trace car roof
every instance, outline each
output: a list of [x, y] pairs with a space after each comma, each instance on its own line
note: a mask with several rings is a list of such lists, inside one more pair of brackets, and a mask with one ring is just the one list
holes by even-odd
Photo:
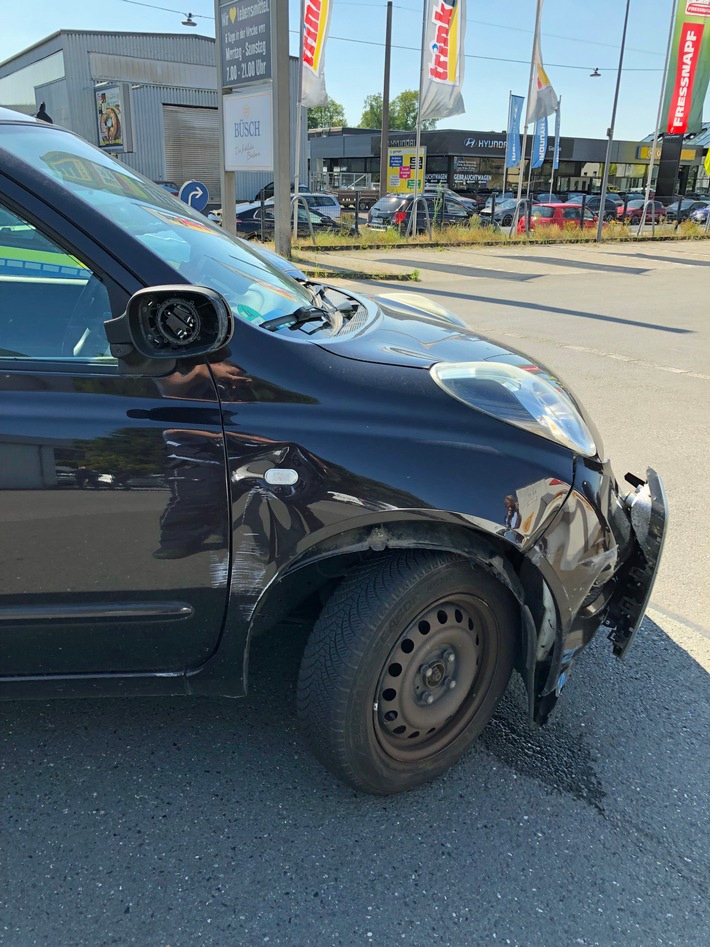
[[576, 208], [580, 207], [580, 204], [576, 202], [563, 202], [560, 201], [556, 202], [533, 202], [533, 208], [543, 206], [547, 207], [556, 208], [572, 207]]
[[40, 121], [33, 116], [3, 107], [0, 107], [0, 122], [13, 122], [11, 123], [24, 122], [30, 124], [40, 124]]

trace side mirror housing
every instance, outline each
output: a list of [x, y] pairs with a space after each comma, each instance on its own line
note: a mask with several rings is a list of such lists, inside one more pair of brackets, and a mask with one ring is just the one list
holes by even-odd
[[165, 375], [173, 371], [177, 359], [204, 355], [217, 351], [229, 342], [233, 333], [234, 321], [228, 304], [220, 294], [209, 288], [180, 284], [156, 286], [139, 290], [129, 299], [126, 311], [122, 316], [104, 323], [112, 355], [119, 360], [125, 374]]

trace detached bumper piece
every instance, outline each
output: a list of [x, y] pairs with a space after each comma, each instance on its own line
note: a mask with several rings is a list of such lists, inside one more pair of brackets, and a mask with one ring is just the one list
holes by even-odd
[[667, 502], [661, 479], [652, 468], [648, 468], [645, 483], [627, 474], [627, 479], [636, 487], [625, 499], [636, 543], [634, 549], [615, 578], [617, 587], [612, 597], [604, 624], [610, 628], [608, 638], [612, 642], [614, 654], [620, 658], [624, 657], [632, 644], [643, 617], [651, 595], [663, 548], [668, 514]]

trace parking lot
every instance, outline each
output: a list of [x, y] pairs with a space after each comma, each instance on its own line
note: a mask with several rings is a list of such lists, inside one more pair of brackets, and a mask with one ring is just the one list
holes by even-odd
[[[324, 772], [301, 745], [293, 713], [295, 675], [305, 629], [293, 625], [275, 649], [268, 638], [258, 642], [250, 696], [239, 702], [208, 700], [61, 701], [4, 704], [0, 765], [4, 818], [0, 908], [0, 943], [13, 947], [41, 944], [197, 945], [432, 945], [606, 945], [698, 947], [707, 942], [710, 836], [707, 819], [710, 641], [710, 544], [707, 526], [710, 367], [709, 292], [710, 243], [656, 243], [622, 246], [370, 251], [359, 258], [361, 267], [419, 270], [420, 283], [361, 281], [366, 292], [425, 292], [485, 334], [534, 355], [567, 379], [595, 419], [618, 477], [654, 466], [664, 478], [670, 507], [669, 536], [648, 617], [626, 662], [617, 662], [602, 634], [584, 653], [547, 728], [528, 731], [523, 686], [515, 676], [494, 720], [464, 761], [435, 783], [402, 796], [380, 799], [353, 793]], [[349, 265], [346, 254], [323, 254], [321, 267]]]

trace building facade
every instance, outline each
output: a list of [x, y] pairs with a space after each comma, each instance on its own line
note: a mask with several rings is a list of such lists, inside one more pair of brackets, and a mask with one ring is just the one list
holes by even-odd
[[[110, 97], [121, 94], [122, 148], [108, 147], [115, 157], [152, 180], [169, 180], [179, 185], [194, 178], [207, 186], [211, 204], [221, 203], [219, 165], [219, 137], [215, 40], [206, 36], [74, 31], [59, 31], [0, 65], [0, 105], [34, 115], [43, 101], [53, 122], [71, 129], [93, 144], [106, 146], [106, 114], [111, 115]], [[252, 172], [236, 175], [236, 200], [251, 200], [260, 188], [274, 179], [272, 172]], [[291, 95], [291, 167], [295, 159], [296, 96]], [[298, 59], [290, 57], [290, 88], [297, 88]], [[301, 177], [305, 180], [307, 141], [304, 127], [301, 151]], [[116, 131], [115, 122], [108, 120], [110, 134]]]

